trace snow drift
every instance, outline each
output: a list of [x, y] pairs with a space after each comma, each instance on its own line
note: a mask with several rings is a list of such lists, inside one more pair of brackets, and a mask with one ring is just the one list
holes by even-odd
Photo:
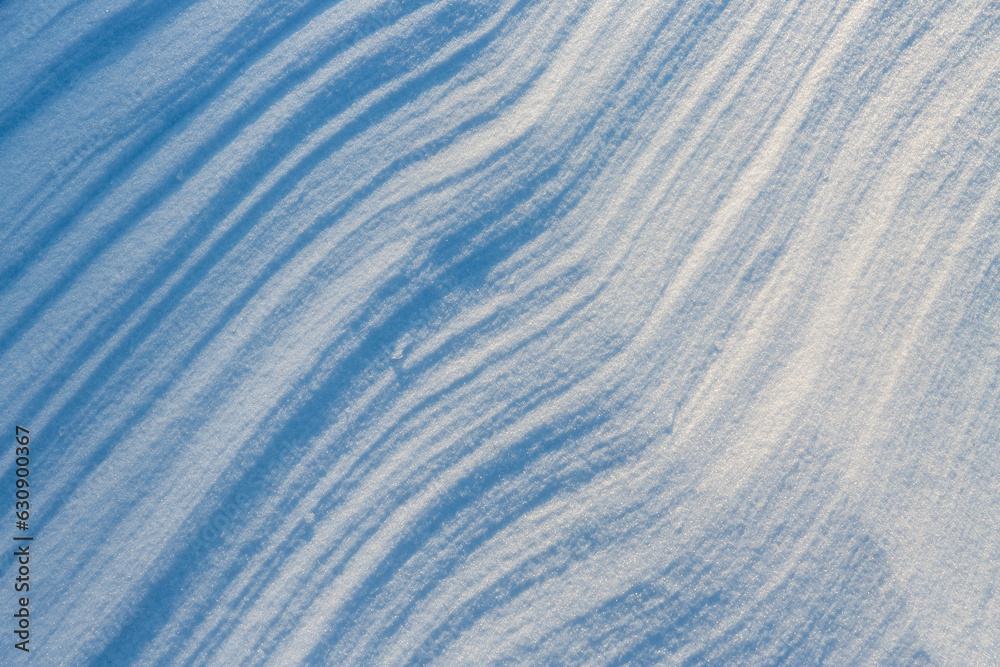
[[[32, 430], [33, 527], [32, 653], [3, 652], [39, 664], [947, 664], [986, 665], [1000, 661], [1000, 402], [1000, 9], [988, 0], [914, 2], [858, 0], [508, 0], [227, 2], [220, 0], [49, 0], [0, 4], [0, 410], [13, 438], [15, 422]], [[14, 480], [13, 453], [3, 459], [4, 480]]]

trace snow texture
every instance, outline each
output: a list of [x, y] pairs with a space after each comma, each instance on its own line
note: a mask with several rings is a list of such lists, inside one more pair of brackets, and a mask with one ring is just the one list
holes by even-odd
[[2, 539], [13, 533], [14, 424], [32, 429], [32, 653], [12, 649], [13, 556], [3, 560], [3, 664], [70, 665], [550, 665], [1000, 665], [1000, 4], [995, 0], [174, 0], [8, 0], [0, 4], [0, 408], [4, 423]]

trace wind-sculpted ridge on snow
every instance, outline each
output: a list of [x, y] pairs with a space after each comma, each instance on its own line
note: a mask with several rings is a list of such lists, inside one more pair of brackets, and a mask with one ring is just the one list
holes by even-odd
[[41, 664], [990, 664], [999, 658], [1000, 500], [1000, 206], [1000, 12], [993, 2], [756, 1], [578, 2], [511, 0], [238, 3], [57, 0], [39, 5], [0, 4], [0, 221], [0, 407], [7, 419], [32, 428], [37, 577], [31, 659]]

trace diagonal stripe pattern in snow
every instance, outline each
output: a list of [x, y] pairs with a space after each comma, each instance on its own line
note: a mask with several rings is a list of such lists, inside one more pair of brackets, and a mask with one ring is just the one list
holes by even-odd
[[33, 662], [40, 664], [993, 664], [1000, 655], [1000, 525], [1000, 175], [1000, 12], [992, 1], [788, 0], [291, 0], [287, 2], [50, 0], [0, 5], [0, 360], [0, 411], [33, 431]]

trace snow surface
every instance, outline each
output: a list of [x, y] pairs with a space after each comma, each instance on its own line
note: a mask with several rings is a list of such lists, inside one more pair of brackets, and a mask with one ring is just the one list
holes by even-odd
[[993, 0], [359, 0], [315, 1], [8, 0], [0, 8], [0, 413], [11, 434], [3, 448], [3, 536], [13, 532], [14, 423], [32, 429], [32, 653], [12, 649], [13, 557], [3, 561], [3, 664], [353, 664], [1000, 665], [1000, 4]]

